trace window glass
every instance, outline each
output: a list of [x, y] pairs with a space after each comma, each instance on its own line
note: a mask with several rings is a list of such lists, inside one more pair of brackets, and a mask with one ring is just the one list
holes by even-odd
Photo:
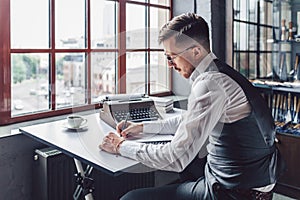
[[258, 69], [260, 69], [260, 77], [262, 78], [266, 77], [270, 77], [272, 72], [272, 53], [261, 53], [260, 56], [260, 66], [262, 66]]
[[11, 48], [49, 48], [49, 11], [48, 4], [49, 4], [48, 0], [11, 0], [10, 3], [11, 8], [10, 10], [11, 14], [10, 18], [11, 42]]
[[168, 0], [150, 0], [150, 3], [153, 4], [157, 4], [161, 5], [168, 6], [170, 5], [170, 1]]
[[84, 53], [57, 53], [56, 56], [56, 108], [66, 107], [85, 104], [86, 102], [86, 61]]
[[260, 47], [260, 50], [265, 51], [265, 50], [272, 51], [272, 43], [268, 42], [268, 39], [273, 39], [273, 28], [265, 27], [261, 27], [260, 30], [260, 39], [259, 43]]
[[233, 4], [234, 14], [234, 18], [238, 20], [256, 22], [257, 20], [257, 1], [255, 0], [234, 0]]
[[117, 4], [118, 3], [109, 1], [101, 0], [91, 0], [91, 44], [92, 48], [101, 48], [105, 49], [110, 48], [116, 48], [116, 26], [118, 22], [116, 20], [116, 14], [115, 10], [117, 10]]
[[240, 8], [239, 10], [240, 5], [238, 4], [240, 4], [240, 0], [234, 0], [233, 3], [233, 9], [234, 19], [240, 19]]
[[[245, 62], [245, 65], [243, 65], [245, 68], [246, 70], [248, 66], [249, 70], [248, 78], [251, 79], [257, 78], [257, 77], [256, 74], [257, 76], [256, 70], [257, 68], [256, 65], [257, 67], [256, 63], [257, 61], [256, 60], [257, 56], [256, 53], [251, 53], [247, 54], [249, 55], [245, 54], [245, 57], [246, 59], [248, 55], [249, 57], [248, 65], [247, 67], [246, 60], [244, 62]], [[242, 62], [244, 61], [243, 60], [241, 60]]]
[[134, 3], [134, 1], [137, 2], [141, 2], [146, 3], [150, 0], [132, 0]]
[[233, 27], [235, 27], [234, 34], [234, 48], [237, 50], [256, 50], [257, 40], [257, 26], [255, 25], [243, 23], [238, 23]]
[[233, 66], [234, 66], [236, 70], [240, 72], [240, 66], [239, 62], [240, 58], [240, 52], [234, 52], [233, 57]]
[[92, 53], [91, 58], [91, 86], [92, 102], [99, 102], [99, 98], [101, 101], [101, 95], [111, 94], [115, 93], [116, 65], [117, 64], [116, 53], [112, 52], [102, 52], [100, 53]]
[[[246, 21], [255, 22], [257, 22], [257, 0], [248, 0], [249, 2], [249, 10], [244, 12], [248, 12], [248, 14], [249, 12], [248, 17]], [[242, 4], [246, 3], [245, 2], [245, 0], [242, 0]]]
[[[4, 110], [11, 110], [10, 114], [5, 114], [5, 119], [11, 120], [12, 116], [27, 116], [13, 119], [14, 122], [35, 119], [41, 116], [31, 114], [44, 112], [43, 116], [49, 117], [64, 112], [69, 112], [69, 108], [83, 106], [89, 103], [97, 103], [101, 95], [127, 92], [128, 93], [140, 93], [153, 94], [163, 92], [170, 92], [170, 71], [166, 66], [166, 61], [163, 55], [163, 48], [158, 43], [158, 32], [162, 25], [168, 21], [171, 15], [170, 0], [142, 0], [122, 1], [125, 6], [120, 7], [118, 0], [3, 0], [5, 5], [9, 5], [9, 10], [2, 13], [4, 18], [11, 21], [0, 20], [0, 27], [7, 30], [7, 34], [2, 34], [2, 39], [10, 42], [10, 46], [4, 49], [3, 58], [6, 64], [10, 63], [9, 69], [11, 78], [10, 91], [5, 91], [11, 98], [11, 108], [7, 108], [7, 103]], [[118, 33], [119, 28], [125, 28], [127, 33]], [[120, 34], [126, 34], [126, 38], [118, 37]], [[66, 109], [60, 113], [51, 111]], [[127, 61], [124, 63], [117, 63], [121, 60]], [[126, 24], [121, 24], [124, 18]], [[125, 72], [124, 77], [119, 76]], [[122, 15], [126, 10], [126, 16]]]
[[233, 26], [234, 24], [233, 37], [233, 50], [239, 50], [240, 48], [239, 37], [240, 39], [240, 23], [234, 23]]
[[[250, 25], [246, 25], [246, 28], [248, 32], [248, 36], [249, 40], [247, 41], [249, 46], [248, 45], [248, 50], [253, 50], [253, 51], [257, 50], [257, 39], [258, 41], [257, 34], [257, 27], [256, 25], [248, 24]], [[245, 50], [247, 50], [246, 48]]]
[[[272, 51], [278, 50], [276, 43], [271, 43], [272, 39], [278, 39], [279, 34], [279, 30], [273, 22], [274, 15], [278, 15], [278, 8], [276, 9], [276, 4], [271, 1], [243, 0], [234, 0], [233, 3], [234, 11], [233, 32], [234, 66], [237, 69], [248, 78], [256, 78], [268, 76], [271, 71], [270, 66], [274, 59], [271, 60]], [[259, 62], [256, 61], [259, 56]], [[260, 72], [256, 70], [260, 68]]]
[[269, 25], [273, 25], [273, 7], [271, 2], [261, 1], [260, 4], [260, 24]]
[[283, 1], [279, 2], [281, 3], [281, 19], [285, 19], [287, 23], [291, 21], [291, 10], [290, 1]]
[[151, 52], [150, 55], [150, 94], [152, 94], [162, 92], [166, 92], [170, 90], [170, 83], [169, 78], [170, 80], [169, 74], [170, 76], [169, 69], [167, 66], [166, 59], [164, 55], [164, 52]]
[[256, 66], [256, 54], [254, 53], [239, 53], [238, 59], [236, 63], [238, 66], [239, 64], [239, 71], [244, 75], [249, 78], [254, 78], [253, 75], [254, 77]]
[[[146, 67], [146, 57], [145, 52], [127, 52], [126, 57], [126, 67], [127, 65], [126, 72], [126, 92], [129, 93], [145, 93], [146, 85], [146, 80], [145, 78], [147, 65]], [[122, 80], [125, 77], [121, 77]]]
[[240, 73], [244, 75], [246, 77], [251, 79], [256, 77], [256, 71], [255, 73], [256, 67], [256, 53], [246, 53], [236, 52], [234, 55], [234, 64]]
[[11, 81], [11, 92], [12, 96], [11, 111], [12, 109], [11, 116], [18, 116], [16, 115], [31, 113], [43, 110], [49, 110], [49, 59], [49, 54], [37, 53], [23, 53], [18, 54], [14, 53], [15, 54], [11, 54], [11, 70], [12, 74]]
[[158, 34], [161, 27], [168, 21], [169, 17], [169, 10], [151, 7], [150, 10], [150, 48], [161, 48], [161, 47], [158, 43]]
[[235, 31], [235, 39], [238, 45], [237, 46], [237, 50], [244, 50], [248, 49], [248, 35], [247, 24], [243, 23], [239, 23], [239, 25], [237, 29]]
[[147, 25], [146, 20], [146, 12], [145, 6], [132, 4], [126, 4], [126, 47], [127, 49], [140, 48], [146, 48], [146, 29]]
[[71, 49], [86, 48], [85, 20], [86, 22], [85, 11], [85, 1], [81, 0], [60, 0], [55, 2], [55, 48]]

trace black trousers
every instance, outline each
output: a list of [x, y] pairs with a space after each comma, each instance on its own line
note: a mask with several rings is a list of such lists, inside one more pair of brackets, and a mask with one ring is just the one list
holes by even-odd
[[274, 192], [269, 192], [265, 193], [249, 189], [224, 189], [220, 184], [209, 185], [205, 179], [204, 173], [204, 169], [206, 162], [206, 158], [202, 159], [196, 159], [180, 174], [181, 182], [174, 184], [158, 187], [137, 189], [129, 192], [122, 197], [121, 200], [164, 200], [168, 199], [177, 200], [259, 200], [271, 200]]
[[122, 197], [121, 200], [164, 200], [168, 199], [177, 200], [271, 200], [273, 196], [273, 192], [266, 192], [266, 193], [248, 189], [249, 190], [233, 189], [225, 189], [216, 185], [213, 186], [211, 191], [205, 181], [204, 177], [203, 177], [194, 182], [188, 182], [176, 184], [169, 185], [155, 188], [146, 188], [134, 190], [129, 192]]
[[198, 200], [203, 199], [208, 200], [211, 198], [207, 198], [202, 195], [205, 194], [205, 189], [204, 178], [200, 178], [198, 181], [194, 182], [187, 182], [169, 185], [158, 187], [137, 189], [129, 192], [122, 197], [121, 200], [165, 200], [169, 199], [176, 200]]
[[202, 159], [196, 158], [188, 165], [184, 171], [180, 173], [180, 182], [173, 184], [159, 187], [147, 188], [137, 189], [129, 192], [122, 197], [121, 200], [164, 200], [168, 199], [177, 200], [186, 200], [203, 199], [201, 195], [206, 193], [205, 191], [207, 187], [205, 185], [204, 173], [204, 169], [206, 162], [206, 157]]

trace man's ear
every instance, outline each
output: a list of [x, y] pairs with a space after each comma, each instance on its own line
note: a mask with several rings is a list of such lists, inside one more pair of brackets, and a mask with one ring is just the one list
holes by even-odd
[[202, 48], [199, 46], [198, 46], [194, 48], [193, 51], [194, 56], [197, 56], [198, 57], [202, 55]]

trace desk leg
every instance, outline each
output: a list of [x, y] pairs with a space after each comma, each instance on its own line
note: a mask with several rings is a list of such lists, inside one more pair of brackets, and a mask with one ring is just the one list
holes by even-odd
[[[86, 178], [91, 174], [93, 167], [92, 167], [88, 165], [85, 171], [83, 169], [82, 165], [80, 161], [74, 158], [74, 160], [78, 174], [83, 178], [83, 180]], [[85, 188], [83, 188], [84, 183], [84, 181], [83, 182], [83, 184], [78, 184], [78, 185], [73, 195], [73, 199], [76, 200], [78, 200], [80, 198], [81, 194]], [[85, 199], [88, 200], [94, 200], [91, 191], [85, 195]], [[90, 189], [92, 190], [92, 188]]]

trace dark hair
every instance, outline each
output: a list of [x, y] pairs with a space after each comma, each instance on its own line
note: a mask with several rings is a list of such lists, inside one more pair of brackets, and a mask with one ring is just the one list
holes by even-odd
[[164, 41], [168, 39], [173, 36], [175, 36], [176, 42], [177, 43], [183, 42], [187, 40], [187, 39], [191, 39], [194, 40], [202, 45], [205, 49], [210, 50], [209, 31], [208, 25], [206, 22], [202, 17], [193, 13], [187, 13], [175, 17], [170, 21], [165, 24], [161, 29], [159, 33], [159, 39], [158, 39], [160, 44]]

